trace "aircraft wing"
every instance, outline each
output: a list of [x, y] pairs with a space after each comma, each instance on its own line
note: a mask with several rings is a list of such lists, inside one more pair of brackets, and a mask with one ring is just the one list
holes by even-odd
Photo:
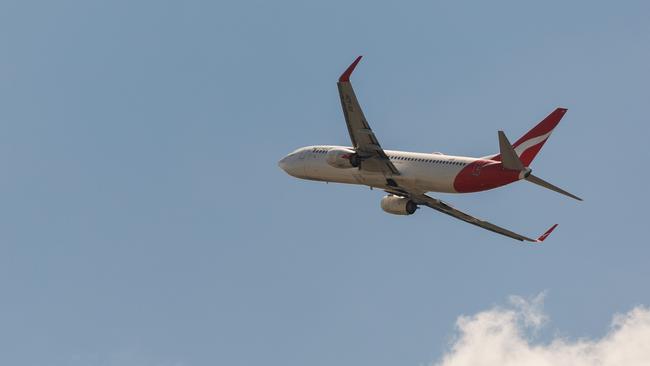
[[[431, 197], [423, 193], [413, 194], [407, 192], [408, 197], [418, 205], [424, 205], [441, 212], [471, 224], [502, 235], [521, 241], [526, 241], [539, 243], [545, 240], [548, 236], [557, 226], [557, 224], [554, 225], [536, 240], [516, 233], [470, 215], [453, 207], [442, 201]], [[391, 193], [403, 196], [405, 195], [401, 192], [395, 192], [387, 191]]]
[[380, 145], [369, 125], [358, 102], [349, 78], [354, 69], [362, 57], [360, 55], [346, 70], [340, 77], [337, 84], [340, 96], [343, 112], [353, 147], [355, 148], [361, 160], [360, 169], [375, 172], [381, 172], [388, 175], [399, 175], [399, 171], [389, 159]]

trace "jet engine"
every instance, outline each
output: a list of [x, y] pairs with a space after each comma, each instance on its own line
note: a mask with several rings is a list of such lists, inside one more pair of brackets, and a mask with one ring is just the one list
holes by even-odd
[[388, 195], [383, 197], [381, 201], [381, 207], [385, 212], [397, 215], [411, 215], [417, 210], [418, 206], [414, 202], [409, 199], [393, 195]]
[[342, 168], [342, 169], [358, 167], [359, 165], [359, 158], [354, 150], [346, 149], [332, 149], [327, 152], [326, 157], [326, 162], [330, 165], [336, 168]]

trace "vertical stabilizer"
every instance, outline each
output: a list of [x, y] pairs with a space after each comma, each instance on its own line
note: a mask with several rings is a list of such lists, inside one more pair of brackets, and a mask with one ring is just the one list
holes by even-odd
[[[544, 119], [513, 144], [512, 147], [524, 166], [529, 166], [562, 118], [568, 110], [564, 108], [557, 108]], [[495, 160], [502, 160], [502, 155], [500, 154], [492, 158]]]

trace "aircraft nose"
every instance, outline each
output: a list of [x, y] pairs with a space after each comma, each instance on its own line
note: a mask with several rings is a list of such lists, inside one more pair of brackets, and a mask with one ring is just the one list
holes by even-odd
[[284, 171], [286, 172], [288, 168], [288, 157], [284, 157], [278, 162], [278, 166]]
[[298, 178], [304, 168], [299, 162], [294, 159], [294, 155], [290, 154], [285, 157], [278, 162], [278, 165], [285, 173]]

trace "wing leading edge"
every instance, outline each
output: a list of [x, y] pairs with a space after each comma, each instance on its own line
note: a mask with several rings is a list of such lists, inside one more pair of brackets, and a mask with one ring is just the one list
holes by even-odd
[[343, 112], [352, 144], [361, 160], [360, 169], [373, 172], [381, 172], [387, 175], [399, 175], [399, 171], [389, 159], [382, 148], [367, 121], [359, 104], [350, 81], [350, 76], [363, 56], [359, 56], [345, 71], [340, 77], [337, 83]]

